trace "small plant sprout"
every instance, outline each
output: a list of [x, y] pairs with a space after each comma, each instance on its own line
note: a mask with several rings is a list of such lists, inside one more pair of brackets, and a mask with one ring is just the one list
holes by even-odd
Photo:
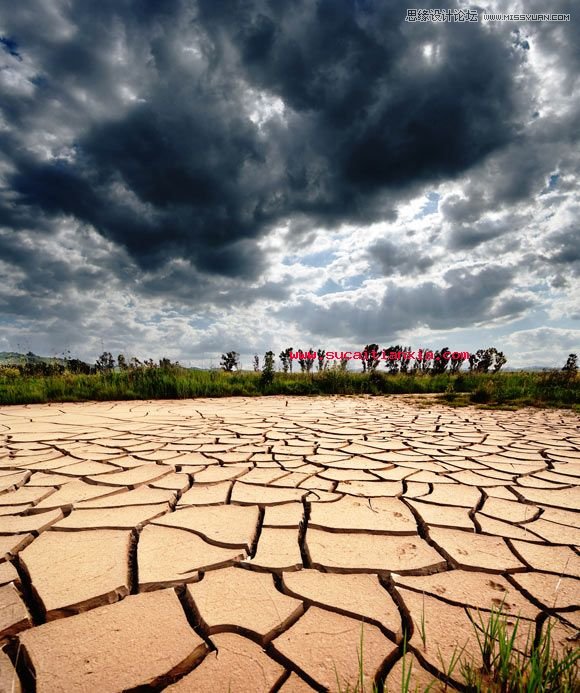
[[[357, 681], [354, 688], [349, 684], [343, 689], [335, 663], [334, 665], [334, 669], [338, 693], [365, 693], [365, 680], [363, 654], [364, 652], [364, 621], [361, 621], [360, 645], [357, 649], [358, 671]], [[373, 693], [379, 693], [378, 689], [373, 684]]]
[[411, 659], [407, 669], [407, 634], [406, 630], [404, 634], [403, 645], [402, 668], [401, 693], [408, 693], [410, 684], [413, 663]]
[[425, 594], [423, 591], [422, 598], [422, 606], [420, 626], [420, 634], [424, 649], [426, 650], [426, 634], [425, 611]]
[[[461, 658], [468, 643], [461, 648], [456, 645], [449, 661], [446, 665], [439, 646], [437, 647], [438, 653], [438, 658], [441, 665], [441, 670], [447, 679], [451, 679], [454, 671], [460, 663]], [[445, 681], [444, 688], [445, 692], [448, 688], [448, 685]]]

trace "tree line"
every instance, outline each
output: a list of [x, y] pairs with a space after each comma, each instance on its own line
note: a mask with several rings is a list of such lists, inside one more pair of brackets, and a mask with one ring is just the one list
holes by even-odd
[[[380, 370], [381, 360], [385, 364], [384, 369], [388, 375], [407, 374], [411, 375], [426, 374], [436, 375], [445, 373], [456, 374], [465, 366], [469, 372], [482, 373], [498, 373], [507, 362], [504, 353], [493, 347], [478, 350], [465, 358], [452, 356], [444, 357], [445, 352], [449, 353], [448, 346], [438, 350], [423, 349], [413, 352], [410, 346], [405, 347], [397, 345], [382, 349], [376, 343], [365, 345], [360, 354], [363, 373], [371, 374]], [[116, 371], [142, 371], [152, 369], [173, 370], [182, 368], [179, 362], [164, 358], [157, 360], [150, 359], [141, 360], [136, 357], [127, 358], [124, 354], [118, 354], [116, 359], [110, 351], [104, 351], [93, 364], [71, 357], [60, 359], [42, 359], [30, 352], [24, 356], [22, 363], [11, 363], [0, 366], [0, 372], [13, 371], [15, 375], [34, 376], [50, 376], [68, 373], [87, 375], [110, 373]], [[344, 372], [348, 371], [349, 358], [340, 358], [331, 364], [324, 349], [296, 349], [288, 347], [278, 354], [279, 366], [278, 371], [287, 374], [295, 372], [310, 373], [331, 370]], [[252, 370], [262, 374], [262, 379], [268, 382], [272, 380], [276, 371], [276, 355], [270, 350], [264, 354], [261, 367], [259, 354], [253, 354]], [[235, 351], [229, 351], [221, 355], [220, 368], [227, 372], [241, 371], [240, 354]], [[578, 356], [572, 352], [561, 370], [566, 373], [576, 373], [578, 368]], [[398, 354], [397, 358], [380, 358], [384, 354]], [[417, 353], [420, 358], [407, 358], [408, 353]]]
[[124, 354], [120, 354], [115, 358], [111, 352], [105, 351], [96, 359], [95, 363], [91, 364], [76, 358], [67, 357], [60, 359], [43, 359], [30, 352], [25, 355], [22, 362], [2, 366], [2, 370], [9, 369], [25, 376], [51, 376], [69, 373], [77, 375], [91, 375], [116, 371], [133, 371], [158, 368], [165, 369], [180, 368], [179, 362], [173, 362], [166, 357], [156, 361], [152, 359], [140, 360], [136, 357], [127, 358]]
[[[431, 374], [458, 373], [465, 362], [469, 371], [483, 373], [498, 373], [507, 362], [504, 353], [493, 347], [478, 350], [467, 357], [464, 352], [450, 352], [448, 346], [438, 350], [422, 349], [413, 351], [411, 346], [392, 345], [382, 350], [377, 343], [368, 344], [359, 352], [345, 352], [352, 354], [359, 354], [363, 372], [371, 373], [379, 369], [382, 359], [385, 363], [385, 368], [390, 375], [401, 373], [414, 374], [427, 373]], [[279, 352], [280, 371], [284, 373], [292, 373], [296, 363], [302, 373], [311, 373], [315, 367], [318, 372], [329, 369], [348, 370], [348, 363], [351, 358], [343, 356], [331, 365], [325, 350], [311, 348], [294, 350], [293, 346]], [[230, 372], [240, 370], [240, 354], [235, 351], [229, 351], [221, 355], [220, 367], [225, 371]], [[264, 357], [263, 366], [275, 370], [275, 353], [269, 350]], [[253, 371], [260, 372], [260, 360], [257, 353], [253, 358]], [[328, 352], [333, 360], [338, 352]]]

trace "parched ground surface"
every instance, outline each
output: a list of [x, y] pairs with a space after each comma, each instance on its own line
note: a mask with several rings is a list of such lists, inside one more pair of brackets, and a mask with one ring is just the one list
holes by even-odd
[[557, 652], [579, 645], [580, 429], [578, 417], [562, 411], [491, 411], [421, 407], [404, 397], [271, 398], [39, 405], [0, 409], [0, 690], [75, 691], [94, 692], [144, 690], [235, 692], [336, 690], [356, 681], [361, 657], [365, 687], [384, 679], [390, 691], [401, 690], [403, 629], [411, 634], [405, 666], [412, 666], [411, 689], [421, 689], [445, 671], [455, 652], [478, 663], [477, 627], [494, 606], [503, 608], [513, 624], [520, 617], [516, 646], [523, 648], [528, 631], [536, 635], [550, 623]]

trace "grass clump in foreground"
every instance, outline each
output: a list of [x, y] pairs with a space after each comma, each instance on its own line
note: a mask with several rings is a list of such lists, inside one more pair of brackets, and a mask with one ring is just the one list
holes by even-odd
[[475, 404], [482, 406], [556, 406], [580, 409], [580, 377], [575, 373], [556, 371], [545, 373], [519, 372], [481, 373], [474, 372], [444, 373], [404, 373], [392, 374], [375, 370], [366, 373], [329, 369], [314, 373], [283, 373], [270, 370], [267, 374], [248, 371], [237, 372], [190, 370], [172, 364], [168, 366], [152, 366], [107, 371], [88, 374], [67, 372], [47, 375], [26, 375], [13, 368], [0, 368], [0, 404], [21, 404], [72, 401], [154, 399], [176, 399], [205, 397], [276, 395], [344, 395], [435, 394], [451, 405]]
[[515, 644], [517, 633], [521, 622], [518, 618], [510, 634], [506, 619], [499, 610], [493, 610], [486, 624], [479, 613], [480, 628], [475, 629], [483, 665], [482, 669], [477, 669], [470, 663], [466, 663], [461, 666], [461, 673], [471, 691], [527, 692], [574, 693], [580, 690], [580, 682], [578, 676], [578, 661], [580, 657], [580, 649], [571, 650], [560, 656], [556, 654], [552, 640], [553, 622], [548, 621], [545, 625], [538, 643], [534, 644], [531, 630], [527, 635], [526, 647], [523, 652], [517, 650]]
[[[470, 693], [580, 693], [579, 665], [580, 648], [570, 649], [561, 654], [557, 654], [552, 635], [554, 622], [547, 621], [536, 643], [530, 626], [523, 651], [516, 648], [516, 640], [521, 621], [517, 617], [514, 625], [510, 626], [501, 606], [493, 607], [486, 622], [479, 611], [479, 622], [474, 628], [478, 643], [481, 666], [475, 666], [472, 654], [467, 652], [465, 647], [455, 649], [450, 662], [440, 661], [445, 680], [434, 679], [429, 685], [420, 689], [412, 686], [413, 662], [408, 659], [407, 636], [405, 632], [402, 648], [402, 674], [400, 687], [372, 685], [372, 693], [422, 693], [453, 690], [464, 690]], [[337, 677], [337, 693], [365, 693], [363, 662], [363, 639], [361, 626], [361, 648], [358, 654], [359, 669], [356, 684], [342, 687]], [[452, 682], [459, 683], [458, 688]]]

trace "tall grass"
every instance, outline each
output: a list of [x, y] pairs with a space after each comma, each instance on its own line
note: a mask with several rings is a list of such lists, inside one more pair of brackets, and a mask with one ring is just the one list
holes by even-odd
[[552, 633], [554, 625], [553, 621], [547, 620], [537, 643], [531, 625], [528, 630], [525, 647], [521, 651], [516, 648], [516, 638], [521, 622], [517, 617], [513, 626], [508, 626], [508, 620], [501, 610], [493, 608], [486, 622], [479, 612], [479, 623], [474, 625], [483, 665], [479, 670], [470, 662], [463, 662], [461, 669], [469, 691], [485, 691], [507, 693], [576, 693], [580, 690], [579, 669], [580, 649], [571, 647], [563, 653], [559, 654], [554, 646]]
[[276, 373], [272, 382], [264, 383], [258, 373], [190, 370], [173, 366], [168, 368], [152, 367], [98, 373], [89, 375], [65, 373], [60, 375], [40, 376], [21, 375], [13, 369], [0, 369], [0, 404], [16, 404], [73, 401], [141, 399], [172, 399], [206, 397], [277, 395], [441, 394], [450, 404], [458, 404], [564, 406], [578, 408], [580, 404], [580, 379], [577, 375], [559, 372], [547, 373], [514, 372], [491, 374], [474, 373], [446, 374], [402, 374], [392, 375], [377, 371], [369, 373], [351, 372], [334, 369], [313, 373]]
[[555, 403], [561, 406], [570, 406], [580, 403], [580, 380], [576, 374], [559, 371], [551, 371], [546, 373], [523, 372], [509, 372], [494, 374], [460, 374], [455, 384], [456, 391], [462, 388], [471, 393], [471, 401], [478, 403], [501, 403], [546, 404]]
[[[516, 648], [516, 636], [521, 624], [519, 616], [511, 626], [510, 619], [500, 608], [493, 606], [485, 619], [478, 610], [478, 622], [472, 622], [479, 647], [481, 666], [475, 666], [472, 654], [465, 651], [467, 646], [456, 647], [449, 661], [445, 662], [439, 650], [440, 664], [443, 681], [434, 680], [427, 686], [422, 688], [420, 692], [456, 690], [455, 686], [448, 685], [460, 675], [460, 689], [470, 693], [578, 693], [580, 689], [579, 668], [580, 648], [571, 646], [565, 652], [558, 652], [553, 639], [553, 621], [547, 620], [537, 639], [534, 633], [534, 628], [530, 623], [525, 646], [521, 649]], [[412, 661], [406, 662], [409, 651], [406, 631], [404, 632], [401, 652], [402, 670], [400, 688], [373, 685], [369, 691], [364, 685], [362, 623], [361, 626], [361, 648], [357, 648], [358, 662], [357, 683], [343, 687], [337, 679], [337, 693], [419, 693], [418, 685], [412, 688]]]

